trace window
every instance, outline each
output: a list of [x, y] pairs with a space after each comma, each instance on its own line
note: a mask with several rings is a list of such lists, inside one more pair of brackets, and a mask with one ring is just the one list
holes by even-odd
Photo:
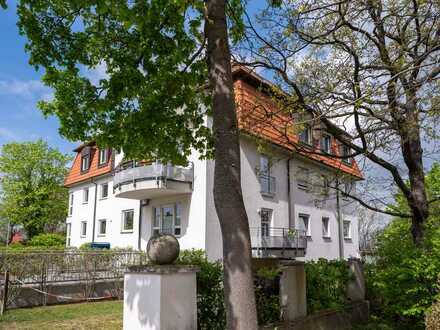
[[83, 204], [84, 204], [88, 203], [89, 197], [89, 188], [85, 188], [84, 190], [83, 188]]
[[306, 214], [299, 214], [299, 229], [305, 232], [306, 236], [310, 237], [311, 235], [310, 216]]
[[108, 161], [108, 149], [100, 149], [99, 152], [99, 165], [102, 165], [107, 163]]
[[321, 138], [320, 145], [322, 153], [323, 152], [329, 154], [331, 153], [331, 136], [327, 134], [323, 134]]
[[69, 215], [70, 217], [73, 213], [73, 205], [74, 197], [73, 193], [70, 193], [69, 204]]
[[265, 237], [270, 236], [270, 231], [272, 219], [272, 215], [273, 211], [270, 209], [263, 208], [260, 210], [261, 226], [261, 236]]
[[349, 198], [348, 195], [352, 194], [353, 187], [353, 183], [350, 181], [348, 181], [344, 183], [343, 191], [342, 196], [344, 199], [348, 199]]
[[341, 159], [345, 164], [350, 165], [351, 165], [351, 157], [349, 157], [351, 154], [351, 150], [348, 146], [344, 145], [341, 145], [340, 149], [341, 151], [340, 153], [341, 157], [345, 157]]
[[71, 223], [67, 223], [66, 226], [66, 245], [68, 248], [71, 244]]
[[306, 190], [308, 189], [309, 179], [309, 170], [305, 168], [299, 168], [297, 172], [297, 185], [299, 189]]
[[344, 220], [343, 223], [343, 231], [344, 239], [351, 239], [351, 221], [347, 220]]
[[101, 199], [104, 199], [108, 197], [108, 183], [105, 183], [101, 185]]
[[83, 221], [82, 220], [81, 225], [80, 229], [81, 231], [80, 233], [81, 237], [86, 237], [87, 233], [87, 221]]
[[83, 172], [88, 170], [90, 166], [90, 154], [84, 154], [86, 155], [82, 155], [81, 160], [81, 171]]
[[168, 234], [172, 234], [176, 236], [180, 236], [181, 234], [182, 210], [182, 206], [179, 202], [175, 204], [165, 205], [159, 206], [154, 208], [153, 213], [153, 235], [158, 235], [159, 233]]
[[329, 219], [328, 217], [322, 217], [322, 234], [324, 238], [330, 238], [330, 234]]
[[310, 145], [312, 141], [312, 133], [311, 126], [309, 125], [305, 125], [305, 127], [303, 131], [299, 133], [299, 138], [300, 142], [302, 142]]
[[105, 236], [107, 231], [107, 221], [104, 219], [102, 219], [98, 221], [98, 236]]
[[133, 232], [134, 220], [134, 210], [126, 210], [122, 211], [122, 232]]
[[259, 179], [260, 183], [260, 190], [262, 194], [267, 194], [271, 195], [275, 194], [275, 178], [270, 176], [270, 161], [268, 157], [261, 154], [260, 159]]

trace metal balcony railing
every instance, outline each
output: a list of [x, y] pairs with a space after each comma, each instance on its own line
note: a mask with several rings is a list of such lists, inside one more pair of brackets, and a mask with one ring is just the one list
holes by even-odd
[[252, 248], [258, 251], [271, 250], [305, 250], [307, 247], [307, 239], [305, 231], [291, 228], [271, 227], [263, 226], [261, 227], [251, 227], [250, 230], [251, 242]]
[[135, 184], [136, 182], [152, 180], [166, 182], [166, 180], [190, 183], [192, 184], [194, 179], [194, 169], [192, 161], [188, 167], [176, 166], [156, 162], [148, 164], [144, 162], [134, 161], [128, 161], [117, 166], [114, 172], [114, 190], [125, 184]]
[[262, 194], [268, 194], [272, 195], [276, 193], [276, 181], [275, 177], [264, 175], [265, 174], [260, 174], [259, 181], [260, 179], [260, 190]]

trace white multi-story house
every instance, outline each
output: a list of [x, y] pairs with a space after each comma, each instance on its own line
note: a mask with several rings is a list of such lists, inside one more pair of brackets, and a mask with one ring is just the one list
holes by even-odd
[[[274, 125], [273, 104], [264, 92], [265, 81], [258, 76], [242, 68], [235, 68], [234, 73], [238, 117], [241, 131], [240, 145], [243, 197], [249, 221], [254, 256], [303, 257], [307, 259], [350, 257], [358, 257], [358, 225], [354, 203], [333, 187], [341, 187], [352, 194], [355, 189], [355, 182], [362, 179], [362, 175], [354, 159], [339, 159], [331, 156], [351, 152], [325, 131], [325, 125], [312, 119], [300, 134], [289, 133], [292, 140], [306, 149], [296, 149], [286, 142]], [[123, 153], [108, 149], [100, 149], [92, 141], [75, 149], [76, 156], [65, 184], [69, 189], [70, 195], [67, 221], [67, 245], [78, 247], [85, 243], [100, 243], [114, 247], [128, 247], [145, 250], [150, 237], [159, 232], [173, 233], [178, 239], [182, 249], [204, 249], [210, 259], [220, 259], [222, 255], [222, 245], [220, 228], [214, 205], [213, 192], [214, 160], [199, 160], [197, 152], [193, 152], [186, 167], [164, 165], [157, 162], [143, 162], [124, 159]], [[272, 112], [268, 120], [262, 120], [262, 108], [264, 113]], [[308, 149], [321, 151], [310, 153], [302, 151]], [[205, 124], [211, 125], [208, 117]]]

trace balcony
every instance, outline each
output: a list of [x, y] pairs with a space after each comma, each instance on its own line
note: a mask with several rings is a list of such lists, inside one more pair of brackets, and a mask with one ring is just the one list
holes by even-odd
[[156, 162], [151, 164], [147, 164], [134, 161], [130, 161], [120, 165], [115, 169], [113, 190], [116, 197], [140, 200], [143, 199], [150, 199], [160, 197], [192, 193], [192, 188], [194, 176], [194, 169], [192, 163], [187, 167], [167, 165]]
[[259, 258], [273, 258], [292, 259], [298, 257], [304, 257], [306, 252], [307, 244], [307, 240], [305, 231], [294, 229], [275, 227], [270, 227], [264, 226], [262, 227], [251, 227], [250, 231], [252, 250], [253, 256]]

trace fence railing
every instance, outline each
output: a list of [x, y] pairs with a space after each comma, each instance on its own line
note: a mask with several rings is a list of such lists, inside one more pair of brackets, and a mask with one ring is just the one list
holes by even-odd
[[307, 240], [305, 231], [296, 229], [288, 228], [276, 227], [262, 226], [260, 227], [251, 227], [250, 230], [251, 242], [252, 248], [259, 250], [271, 249], [288, 250], [296, 249], [299, 250], [305, 250], [307, 247]]
[[96, 280], [122, 278], [124, 273], [128, 268], [128, 266], [145, 263], [147, 259], [145, 253], [135, 251], [131, 252], [96, 251], [40, 252], [11, 252], [0, 252], [0, 285], [4, 280], [3, 275], [7, 270], [9, 273], [9, 279], [11, 282], [18, 281], [23, 284], [35, 284], [89, 280]]

